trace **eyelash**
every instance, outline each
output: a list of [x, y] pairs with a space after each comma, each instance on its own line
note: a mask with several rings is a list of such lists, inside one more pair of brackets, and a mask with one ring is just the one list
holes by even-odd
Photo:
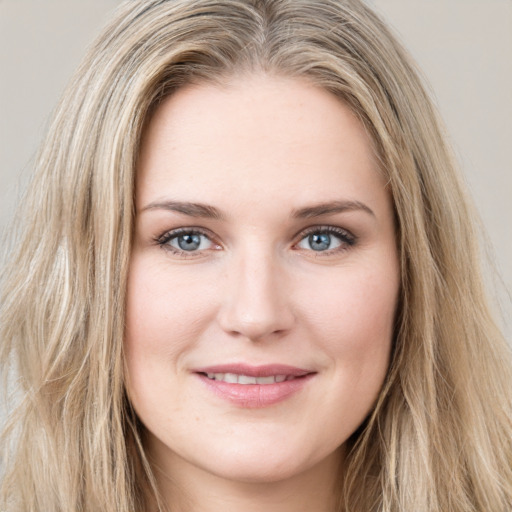
[[[341, 244], [339, 247], [322, 251], [306, 250], [315, 254], [317, 256], [326, 256], [334, 253], [343, 252], [348, 250], [357, 243], [357, 239], [353, 234], [346, 230], [335, 226], [312, 226], [298, 233], [294, 238], [299, 240], [292, 245], [296, 246], [302, 241], [312, 234], [324, 234], [333, 235], [337, 237]], [[220, 247], [220, 244], [216, 243], [213, 236], [209, 231], [199, 228], [192, 227], [190, 228], [180, 228], [168, 231], [155, 238], [153, 241], [163, 249], [170, 252], [175, 255], [190, 258], [197, 257], [202, 251], [186, 251], [177, 249], [168, 243], [181, 235], [198, 235], [207, 237], [211, 243]]]
[[198, 235], [207, 237], [215, 245], [214, 238], [210, 232], [203, 229], [191, 227], [193, 228], [180, 228], [168, 231], [155, 238], [154, 242], [163, 249], [179, 256], [190, 258], [196, 257], [202, 251], [184, 251], [171, 246], [169, 242], [173, 239], [178, 237], [181, 235]]
[[313, 234], [322, 234], [335, 235], [339, 240], [342, 246], [332, 249], [328, 249], [324, 251], [315, 251], [311, 249], [310, 252], [314, 252], [316, 256], [327, 256], [336, 253], [347, 251], [356, 244], [357, 238], [351, 233], [345, 229], [333, 226], [313, 226], [300, 232], [296, 237], [301, 237], [294, 245], [296, 245], [309, 236]]

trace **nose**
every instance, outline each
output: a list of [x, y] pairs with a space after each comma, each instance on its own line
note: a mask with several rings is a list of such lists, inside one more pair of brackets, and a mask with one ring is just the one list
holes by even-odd
[[218, 315], [218, 320], [222, 329], [232, 335], [255, 341], [261, 340], [282, 335], [290, 330], [294, 323], [295, 319], [291, 306], [290, 291], [283, 271], [278, 266], [274, 258], [269, 255], [245, 254], [237, 258], [230, 267], [221, 308]]

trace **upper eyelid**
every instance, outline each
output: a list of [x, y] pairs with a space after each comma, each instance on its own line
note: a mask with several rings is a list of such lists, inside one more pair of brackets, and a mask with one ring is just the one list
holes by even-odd
[[204, 228], [196, 227], [182, 227], [178, 228], [172, 229], [166, 231], [159, 236], [156, 237], [156, 240], [160, 242], [160, 241], [169, 240], [174, 237], [178, 236], [181, 234], [200, 234], [206, 236], [211, 240], [214, 241], [215, 238], [210, 230]]
[[306, 236], [312, 233], [319, 232], [324, 232], [341, 235], [345, 235], [355, 241], [357, 238], [349, 229], [343, 228], [339, 226], [325, 225], [315, 225], [302, 229], [292, 238], [300, 240]]

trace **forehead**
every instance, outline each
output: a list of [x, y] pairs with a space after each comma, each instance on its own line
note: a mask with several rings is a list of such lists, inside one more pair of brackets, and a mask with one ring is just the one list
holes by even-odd
[[238, 77], [221, 86], [206, 84], [184, 87], [168, 98], [157, 108], [144, 134], [138, 168], [137, 185], [137, 207], [166, 195], [180, 195], [177, 199], [210, 202], [246, 201], [254, 206], [262, 205], [262, 201], [275, 201], [295, 207], [305, 202], [318, 200], [321, 194], [325, 200], [338, 200], [340, 195], [369, 197], [383, 193], [384, 181], [380, 174], [370, 139], [362, 124], [348, 107], [334, 95], [304, 80], [260, 75]]

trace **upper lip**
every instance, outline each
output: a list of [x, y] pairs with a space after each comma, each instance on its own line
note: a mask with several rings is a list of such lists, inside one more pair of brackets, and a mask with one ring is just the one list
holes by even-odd
[[287, 365], [279, 364], [257, 365], [250, 365], [242, 363], [237, 363], [233, 364], [223, 364], [197, 368], [192, 371], [195, 373], [214, 374], [227, 373], [257, 377], [266, 377], [278, 375], [281, 375], [297, 377], [304, 376], [315, 372], [311, 370]]

